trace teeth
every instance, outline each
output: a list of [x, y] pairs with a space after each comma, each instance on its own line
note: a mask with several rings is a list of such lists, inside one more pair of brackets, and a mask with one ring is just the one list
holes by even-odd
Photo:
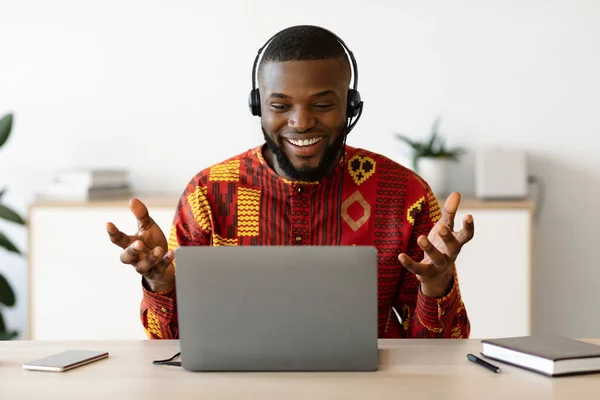
[[287, 139], [289, 142], [297, 146], [307, 146], [312, 145], [322, 140], [322, 137], [318, 137], [320, 138], [307, 139], [303, 140], [295, 140]]

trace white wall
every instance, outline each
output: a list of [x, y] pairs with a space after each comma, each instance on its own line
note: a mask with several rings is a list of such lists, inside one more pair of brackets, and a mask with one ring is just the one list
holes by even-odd
[[[600, 97], [600, 1], [530, 1], [304, 1], [300, 2], [240, 1], [216, 2], [180, 1], [68, 1], [0, 0], [0, 113], [12, 110], [17, 114], [13, 138], [0, 152], [0, 182], [10, 188], [5, 201], [24, 212], [35, 188], [50, 181], [56, 169], [68, 166], [124, 166], [132, 169], [135, 187], [140, 191], [180, 192], [190, 177], [200, 169], [261, 142], [258, 121], [247, 110], [251, 65], [258, 48], [275, 31], [296, 23], [320, 24], [338, 33], [354, 51], [360, 67], [359, 88], [366, 106], [362, 119], [349, 138], [349, 145], [366, 147], [406, 163], [408, 151], [391, 136], [395, 131], [424, 136], [436, 114], [444, 115], [442, 127], [450, 143], [473, 148], [492, 145], [527, 149], [531, 155], [531, 172], [542, 177], [547, 185], [547, 200], [537, 228], [535, 276], [535, 326], [537, 332], [558, 332], [579, 337], [600, 336], [597, 290], [600, 280], [595, 248], [599, 218], [596, 209], [600, 203], [600, 122], [597, 114]], [[22, 327], [25, 322], [25, 261], [0, 252], [0, 270], [8, 272], [22, 299], [17, 308], [8, 311], [9, 323]], [[465, 173], [456, 179], [456, 189], [472, 192], [472, 174], [466, 161]], [[26, 244], [25, 230], [11, 227], [9, 234], [22, 245]], [[512, 250], [500, 248], [489, 257], [504, 257], [509, 264]]]

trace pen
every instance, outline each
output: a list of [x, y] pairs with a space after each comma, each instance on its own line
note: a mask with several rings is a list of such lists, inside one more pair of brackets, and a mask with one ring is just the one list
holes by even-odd
[[496, 373], [500, 372], [500, 368], [492, 364], [491, 364], [484, 360], [472, 354], [467, 354], [467, 358], [471, 361], [483, 367]]

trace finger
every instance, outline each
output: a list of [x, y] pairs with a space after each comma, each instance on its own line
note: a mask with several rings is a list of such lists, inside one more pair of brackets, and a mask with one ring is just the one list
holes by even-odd
[[150, 216], [147, 208], [140, 200], [136, 198], [132, 198], [129, 203], [130, 209], [136, 218], [138, 222], [138, 229], [149, 229], [154, 222]]
[[[134, 264], [138, 262], [143, 252], [144, 252], [145, 246], [141, 240], [136, 240], [123, 251], [120, 258], [121, 262], [127, 264]], [[146, 251], [149, 252], [149, 250]]]
[[454, 229], [454, 219], [459, 205], [461, 200], [461, 196], [458, 192], [454, 192], [449, 195], [444, 204], [442, 211], [442, 216], [440, 220], [447, 225], [450, 229]]
[[401, 264], [408, 270], [416, 275], [426, 276], [430, 274], [430, 269], [435, 267], [433, 265], [424, 263], [418, 263], [413, 260], [406, 253], [401, 253], [398, 258]]
[[457, 239], [461, 245], [461, 246], [470, 241], [474, 236], [474, 221], [472, 215], [468, 214], [463, 220], [463, 229], [457, 233]]
[[159, 246], [154, 248], [151, 252], [144, 257], [140, 257], [140, 259], [135, 265], [136, 270], [141, 274], [145, 274], [161, 260], [165, 254], [165, 251]]
[[441, 252], [422, 234], [417, 240], [418, 245], [422, 249], [431, 260], [435, 266], [440, 267], [444, 267], [448, 264], [448, 260], [446, 255]]
[[[136, 271], [146, 277], [151, 278], [163, 275], [165, 270], [169, 267], [174, 260], [174, 252], [171, 250], [165, 253], [162, 257], [155, 259], [158, 252], [152, 256], [154, 260], [153, 263], [149, 263], [144, 265], [140, 264], [136, 265]], [[149, 254], [148, 258], [151, 256]]]
[[110, 239], [112, 243], [113, 243], [124, 249], [131, 244], [133, 239], [129, 236], [122, 232], [112, 223], [108, 222], [106, 225], [106, 229]]
[[447, 250], [447, 256], [452, 260], [456, 258], [461, 249], [462, 245], [457, 238], [453, 233], [446, 225], [442, 225], [438, 230], [439, 234], [442, 239]]

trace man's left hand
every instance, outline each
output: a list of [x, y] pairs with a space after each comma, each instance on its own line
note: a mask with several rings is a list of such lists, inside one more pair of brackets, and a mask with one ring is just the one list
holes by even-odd
[[461, 198], [459, 193], [453, 192], [447, 199], [442, 210], [442, 216], [433, 227], [427, 237], [423, 235], [417, 238], [418, 245], [425, 253], [422, 262], [416, 262], [404, 253], [399, 255], [399, 260], [404, 267], [415, 274], [421, 283], [421, 290], [424, 295], [431, 297], [442, 297], [447, 294], [453, 282], [453, 265], [463, 245], [470, 241], [474, 235], [474, 223], [472, 215], [468, 214], [463, 220], [463, 229], [454, 233], [454, 220]]

